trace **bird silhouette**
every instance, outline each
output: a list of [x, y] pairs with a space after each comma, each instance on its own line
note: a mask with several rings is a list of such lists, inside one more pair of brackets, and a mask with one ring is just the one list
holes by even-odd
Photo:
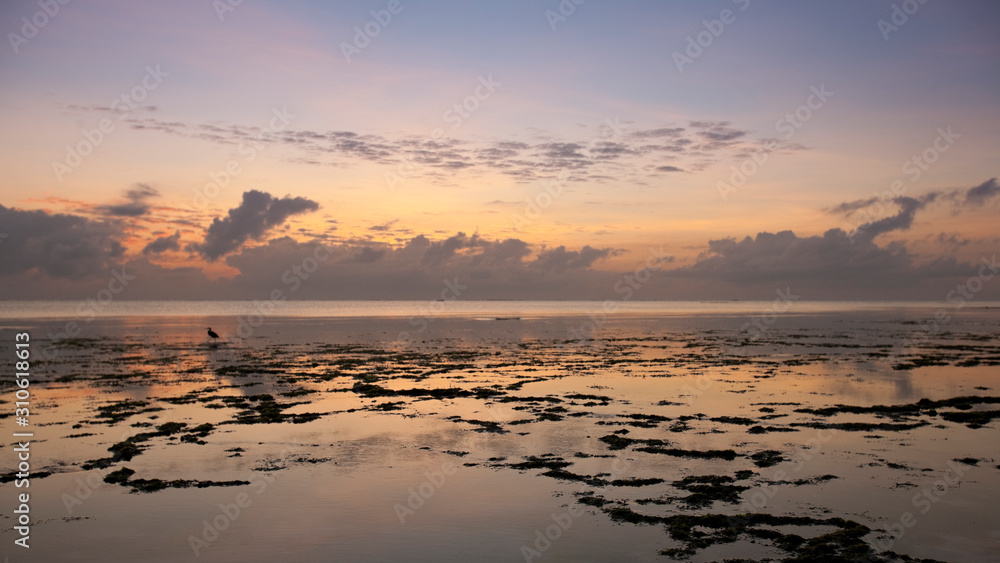
[[214, 340], [219, 338], [219, 335], [215, 332], [209, 327], [208, 326], [207, 331], [208, 336]]

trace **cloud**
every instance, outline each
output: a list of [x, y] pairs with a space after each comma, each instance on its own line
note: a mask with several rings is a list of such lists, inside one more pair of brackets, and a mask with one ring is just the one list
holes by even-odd
[[638, 154], [637, 150], [624, 143], [604, 141], [592, 143], [589, 149], [592, 158], [596, 159], [609, 160], [629, 155]]
[[[966, 208], [980, 207], [1000, 192], [1000, 186], [994, 177], [985, 182], [967, 190], [935, 190], [916, 197], [903, 196], [889, 197], [889, 192], [874, 197], [841, 203], [824, 210], [829, 213], [846, 217], [857, 217], [856, 229], [853, 236], [859, 236], [870, 240], [882, 234], [896, 230], [906, 230], [911, 227], [916, 213], [936, 201], [951, 205], [955, 214]], [[893, 204], [898, 208], [897, 214], [885, 217], [886, 212]]]
[[[693, 264], [667, 269], [669, 258], [656, 264], [660, 269], [640, 278], [634, 272], [648, 264], [643, 257], [625, 272], [598, 270], [602, 261], [616, 254], [615, 249], [586, 246], [579, 248], [533, 246], [519, 239], [493, 240], [461, 233], [434, 241], [420, 234], [399, 245], [361, 241], [350, 243], [297, 242], [285, 236], [228, 256], [226, 262], [241, 273], [229, 282], [234, 295], [252, 299], [268, 295], [274, 288], [290, 290], [281, 280], [292, 263], [319, 255], [330, 256], [296, 286], [295, 299], [405, 299], [428, 300], [437, 298], [447, 283], [463, 285], [461, 299], [553, 299], [622, 300], [621, 288], [637, 283], [632, 299], [773, 299], [775, 290], [789, 288], [803, 299], [943, 299], [949, 290], [978, 271], [971, 265], [951, 258], [919, 259], [898, 241], [882, 247], [870, 241], [853, 241], [842, 229], [832, 229], [819, 236], [800, 237], [789, 231], [759, 233], [753, 238], [712, 240]], [[987, 301], [999, 293], [992, 287], [977, 297]], [[320, 244], [326, 251], [316, 253]]]
[[611, 249], [596, 249], [588, 245], [577, 251], [568, 251], [562, 246], [539, 253], [531, 267], [543, 271], [550, 271], [559, 273], [569, 270], [589, 268], [595, 261], [606, 258], [612, 254]]
[[[687, 170], [699, 170], [716, 161], [745, 154], [759, 143], [748, 139], [752, 131], [734, 128], [729, 121], [695, 121], [684, 127], [672, 125], [648, 128], [634, 128], [630, 125], [598, 126], [599, 135], [580, 135], [564, 136], [529, 130], [506, 139], [483, 141], [460, 139], [430, 139], [425, 137], [338, 131], [286, 130], [275, 132], [235, 124], [223, 125], [213, 123], [189, 124], [144, 116], [126, 119], [132, 128], [196, 139], [225, 146], [256, 145], [283, 145], [289, 148], [289, 161], [307, 165], [324, 166], [344, 166], [359, 162], [375, 163], [407, 177], [441, 178], [445, 176], [494, 170], [523, 183], [535, 181], [561, 171], [595, 170], [598, 175], [620, 178], [619, 167], [624, 160], [634, 170], [650, 170], [651, 159], [658, 153], [669, 153], [673, 158], [689, 159], [682, 164]], [[586, 181], [588, 177], [579, 175], [570, 181]], [[539, 142], [524, 142], [530, 138]], [[91, 111], [105, 111], [94, 107]]]
[[579, 143], [555, 142], [539, 144], [536, 147], [540, 155], [552, 160], [573, 159], [586, 159], [587, 157], [581, 152], [585, 147]]
[[180, 246], [179, 242], [180, 236], [180, 231], [178, 230], [172, 235], [160, 237], [146, 245], [141, 252], [145, 255], [154, 254], [159, 254], [171, 250], [179, 250]]
[[972, 240], [962, 237], [956, 233], [947, 234], [945, 233], [940, 233], [934, 240], [940, 244], [950, 246], [965, 246], [971, 244]]
[[102, 214], [110, 216], [123, 217], [138, 217], [147, 214], [150, 208], [146, 201], [151, 198], [160, 196], [159, 191], [146, 184], [137, 183], [134, 188], [125, 191], [125, 198], [130, 201], [126, 203], [98, 206], [97, 211]]
[[997, 182], [997, 178], [991, 178], [985, 182], [968, 190], [965, 195], [965, 203], [968, 205], [982, 205], [989, 199], [1000, 193], [1000, 186]]
[[435, 266], [447, 261], [453, 257], [459, 250], [475, 248], [484, 246], [485, 242], [476, 235], [468, 238], [464, 233], [460, 232], [455, 235], [439, 242], [431, 242], [421, 236], [410, 241], [424, 247], [423, 254], [421, 260], [421, 264]]
[[291, 216], [319, 209], [319, 205], [314, 201], [300, 197], [293, 198], [289, 196], [279, 199], [259, 190], [252, 190], [244, 193], [240, 206], [229, 210], [228, 217], [221, 219], [215, 218], [208, 229], [203, 243], [189, 245], [188, 249], [211, 261], [215, 261], [224, 255], [239, 249], [247, 240], [260, 240], [270, 231], [283, 223]]
[[722, 142], [734, 141], [749, 134], [749, 131], [736, 129], [731, 127], [731, 123], [727, 121], [719, 121], [715, 122], [709, 121], [693, 121], [689, 125], [694, 128], [699, 129], [698, 134], [702, 137], [711, 141]]
[[78, 216], [59, 214], [50, 214], [43, 211], [25, 211], [0, 206], [0, 224], [8, 236], [0, 243], [0, 272], [9, 275], [42, 273], [61, 278], [84, 278], [100, 274], [107, 274], [124, 254], [124, 248], [118, 239], [122, 236], [121, 227], [117, 222], [97, 221]]
[[[670, 259], [660, 261], [646, 279], [634, 275], [637, 269], [616, 272], [597, 269], [604, 260], [620, 253], [610, 248], [537, 247], [517, 238], [497, 240], [459, 233], [435, 241], [421, 234], [397, 244], [357, 239], [335, 242], [319, 238], [299, 242], [285, 235], [251, 247], [241, 243], [259, 238], [294, 214], [315, 209], [317, 204], [298, 198], [277, 199], [263, 192], [247, 192], [241, 205], [213, 223], [200, 250], [225, 254], [225, 263], [239, 272], [234, 277], [209, 280], [199, 267], [172, 268], [153, 264], [146, 258], [180, 246], [180, 232], [160, 237], [146, 245], [141, 256], [128, 262], [118, 239], [123, 235], [123, 223], [0, 207], [0, 222], [9, 233], [0, 243], [0, 270], [8, 298], [87, 297], [106, 285], [113, 268], [123, 268], [137, 279], [128, 288], [129, 299], [267, 299], [278, 288], [290, 299], [436, 299], [447, 283], [463, 285], [461, 299], [621, 299], [620, 288], [638, 283], [634, 299], [773, 299], [775, 290], [788, 288], [805, 299], [943, 299], [947, 292], [979, 270], [954, 258], [918, 259], [901, 241], [878, 246], [871, 238], [853, 238], [841, 229], [832, 229], [820, 236], [800, 237], [789, 231], [758, 233], [754, 238], [712, 240], [693, 263], [667, 270]], [[888, 223], [872, 224], [871, 233], [906, 227], [925, 198], [901, 201], [899, 211]], [[296, 277], [290, 266], [315, 259], [306, 276]], [[977, 297], [987, 301], [1000, 295], [992, 285]], [[963, 244], [961, 240], [941, 237], [936, 243]], [[645, 259], [637, 259], [635, 269], [649, 264]]]
[[908, 197], [898, 197], [892, 201], [900, 207], [899, 212], [895, 215], [860, 225], [855, 231], [854, 236], [869, 241], [882, 234], [897, 230], [908, 230], [912, 225], [916, 212], [935, 200], [939, 195], [936, 191], [923, 196], [919, 199]]
[[902, 243], [895, 242], [881, 248], [870, 240], [853, 239], [841, 229], [830, 229], [821, 236], [799, 237], [789, 230], [776, 233], [761, 232], [753, 238], [713, 240], [694, 264], [665, 272], [666, 277], [697, 282], [682, 287], [689, 297], [731, 298], [735, 297], [756, 298], [789, 288], [804, 299], [942, 299], [955, 282], [975, 274], [975, 267], [949, 257], [935, 259], [921, 265]]
[[897, 270], [909, 266], [913, 261], [902, 245], [884, 249], [868, 241], [853, 242], [842, 229], [832, 229], [820, 236], [801, 238], [789, 230], [776, 233], [760, 232], [755, 238], [747, 237], [740, 241], [733, 239], [711, 240], [707, 251], [691, 266], [672, 271], [676, 275], [709, 278], [730, 282], [780, 281], [790, 279], [822, 279], [832, 276], [841, 278], [887, 270]]
[[388, 222], [380, 225], [374, 225], [368, 228], [369, 231], [378, 232], [386, 232], [390, 231], [393, 225], [398, 222], [398, 218]]
[[518, 239], [507, 239], [490, 247], [487, 254], [490, 260], [494, 263], [506, 264], [509, 263], [518, 263], [531, 254], [530, 244]]
[[[994, 177], [979, 185], [968, 189], [964, 191], [956, 189], [948, 190], [934, 190], [914, 199], [920, 204], [918, 209], [922, 208], [928, 203], [938, 200], [950, 202], [957, 206], [963, 205], [971, 207], [981, 205], [996, 195], [1000, 194], [1000, 185]], [[826, 209], [829, 213], [848, 216], [858, 211], [864, 210], [877, 206], [884, 209], [885, 205], [890, 202], [905, 206], [910, 204], [900, 201], [915, 198], [899, 197], [889, 198], [887, 192], [881, 196], [845, 202]]]
[[631, 136], [637, 138], [646, 138], [677, 137], [684, 133], [685, 129], [681, 127], [677, 127], [673, 128], [663, 128], [644, 130], [635, 131], [631, 133]]
[[[457, 234], [435, 241], [420, 234], [398, 245], [367, 241], [331, 243], [318, 240], [299, 242], [287, 237], [273, 239], [264, 244], [246, 248], [227, 257], [226, 263], [241, 273], [230, 282], [234, 294], [246, 298], [269, 294], [275, 288], [288, 292], [295, 286], [294, 299], [403, 299], [430, 300], [440, 296], [446, 281], [468, 286], [461, 299], [555, 299], [578, 298], [602, 299], [610, 297], [618, 273], [595, 271], [592, 266], [603, 257], [611, 255], [612, 250], [587, 247], [578, 249], [533, 247], [520, 239], [491, 240], [475, 235]], [[283, 275], [294, 262], [319, 255], [326, 258], [299, 284], [283, 284]]]
[[386, 253], [386, 249], [376, 249], [369, 247], [362, 247], [358, 252], [346, 261], [361, 264], [367, 264], [379, 261]]
[[673, 166], [665, 165], [663, 166], [659, 166], [654, 169], [658, 172], [683, 172], [684, 170], [680, 168]]
[[829, 213], [843, 215], [847, 216], [856, 211], [867, 208], [882, 200], [877, 197], [870, 198], [841, 203], [835, 206], [825, 209]]

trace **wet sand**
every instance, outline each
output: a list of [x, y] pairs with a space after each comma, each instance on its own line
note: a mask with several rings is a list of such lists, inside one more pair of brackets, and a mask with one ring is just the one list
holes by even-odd
[[[33, 368], [31, 553], [12, 552], [14, 441], [0, 448], [1, 494], [7, 504], [2, 542], [14, 561], [331, 561], [606, 561], [837, 560], [903, 561], [905, 556], [945, 561], [993, 561], [1000, 550], [1000, 456], [997, 451], [1000, 404], [1000, 317], [995, 310], [959, 311], [939, 333], [930, 336], [920, 323], [935, 311], [783, 315], [748, 332], [746, 316], [602, 317], [590, 341], [573, 341], [586, 317], [438, 318], [407, 341], [399, 333], [414, 329], [406, 319], [269, 318], [246, 338], [237, 337], [236, 319], [203, 317], [97, 319], [76, 338], [49, 339], [65, 322], [5, 321], [0, 337], [10, 358], [15, 329], [29, 329], [37, 346]], [[3, 382], [4, 427], [12, 430], [13, 387]], [[213, 344], [203, 335], [206, 325], [228, 338]]]

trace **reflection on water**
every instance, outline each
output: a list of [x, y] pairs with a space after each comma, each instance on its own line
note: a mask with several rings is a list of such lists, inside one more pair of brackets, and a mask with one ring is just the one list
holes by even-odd
[[[34, 363], [37, 409], [32, 471], [52, 473], [32, 479], [35, 548], [25, 560], [212, 561], [526, 560], [554, 561], [665, 560], [659, 551], [686, 547], [675, 518], [752, 513], [804, 519], [782, 531], [811, 538], [837, 529], [824, 520], [836, 516], [876, 530], [887, 529], [909, 510], [917, 522], [898, 538], [874, 532], [859, 539], [876, 561], [882, 549], [945, 560], [988, 561], [1000, 546], [989, 525], [1000, 495], [995, 412], [998, 315], [974, 310], [954, 317], [947, 338], [928, 339], [898, 358], [890, 354], [924, 309], [784, 316], [756, 339], [739, 332], [746, 318], [738, 314], [622, 316], [609, 319], [589, 342], [566, 342], [580, 318], [544, 314], [512, 321], [441, 318], [405, 348], [396, 339], [409, 326], [404, 314], [372, 318], [271, 318], [247, 338], [233, 337], [239, 319], [203, 306], [198, 316], [133, 316], [94, 320], [78, 338], [45, 339], [63, 320], [11, 321], [30, 328], [51, 359]], [[789, 543], [749, 527], [733, 542], [718, 542], [683, 556], [696, 561], [803, 556]], [[941, 493], [925, 513], [913, 496], [962, 470], [959, 482]], [[203, 333], [211, 324], [226, 341], [212, 344]], [[135, 472], [109, 484], [103, 479], [125, 468]], [[9, 349], [12, 331], [3, 329], [0, 338]], [[11, 470], [9, 456], [0, 461], [3, 474]]]

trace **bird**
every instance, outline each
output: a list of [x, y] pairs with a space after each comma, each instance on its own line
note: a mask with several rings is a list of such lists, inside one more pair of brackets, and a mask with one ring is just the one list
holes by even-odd
[[207, 331], [208, 336], [214, 340], [219, 338], [219, 335], [215, 332], [209, 327], [208, 326]]

